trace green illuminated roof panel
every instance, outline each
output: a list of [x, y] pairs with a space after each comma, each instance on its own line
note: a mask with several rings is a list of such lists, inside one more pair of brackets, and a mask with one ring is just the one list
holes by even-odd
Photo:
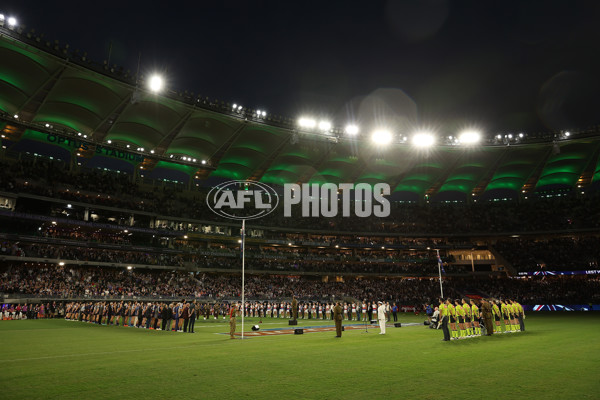
[[402, 145], [381, 149], [372, 154], [361, 174], [355, 181], [357, 183], [367, 183], [371, 184], [382, 183], [394, 184], [400, 177], [411, 169], [414, 161], [417, 156], [415, 152], [410, 147]]
[[7, 39], [3, 36], [0, 40], [0, 74], [0, 78], [1, 86], [7, 84], [16, 88], [28, 96], [33, 95], [48, 79], [59, 67], [58, 63], [53, 61], [50, 57], [41, 57], [31, 52], [21, 48], [6, 41]]
[[[327, 150], [329, 143], [321, 140], [310, 140], [304, 139], [294, 143], [288, 141], [279, 154], [273, 161], [260, 181], [267, 182], [275, 178], [279, 184], [282, 178], [289, 179], [289, 183], [295, 183], [304, 177], [309, 177], [316, 172], [316, 164], [323, 156]], [[286, 174], [281, 175], [279, 171], [287, 171]]]
[[308, 179], [308, 183], [349, 183], [358, 171], [356, 170], [360, 167], [359, 158], [361, 160], [360, 151], [355, 142], [342, 142], [332, 145], [325, 143], [329, 152], [324, 152], [322, 159], [317, 160], [318, 165], [315, 165], [315, 170], [313, 175]]
[[129, 94], [127, 89], [122, 86], [105, 82], [95, 74], [86, 75], [80, 71], [69, 69], [62, 74], [60, 79], [54, 86], [41, 106], [34, 120], [39, 122], [73, 119], [72, 123], [66, 125], [86, 134], [91, 134]]
[[118, 140], [132, 143], [145, 148], [146, 149], [154, 149], [163, 137], [162, 133], [146, 125], [132, 122], [121, 122], [112, 128], [106, 138], [113, 141]]
[[239, 134], [225, 153], [218, 164], [217, 168], [211, 175], [211, 177], [227, 177], [233, 179], [246, 179], [252, 176], [252, 174], [260, 169], [266, 169], [269, 165], [265, 165], [270, 159], [270, 157], [276, 157], [278, 150], [289, 138], [290, 132], [281, 128], [271, 127], [260, 124], [247, 124]]
[[471, 192], [490, 171], [504, 152], [504, 148], [472, 148], [465, 149], [462, 156], [454, 166], [437, 193], [450, 192], [459, 192], [465, 194]]
[[550, 148], [548, 145], [532, 145], [530, 146], [523, 146], [511, 148], [507, 146], [501, 160], [485, 190], [486, 192], [492, 190], [507, 190], [520, 191], [527, 181], [532, 175], [543, 160]]
[[231, 137], [242, 122], [241, 121], [223, 117], [216, 114], [203, 111], [197, 111], [189, 118], [173, 140], [166, 152], [168, 154], [174, 153], [181, 154], [186, 154], [201, 159], [210, 159]]
[[95, 114], [89, 110], [73, 103], [46, 103], [43, 108], [43, 111], [41, 110], [37, 113], [33, 121], [41, 123], [47, 122], [53, 124], [59, 124], [70, 128], [76, 131], [89, 135], [102, 120]]
[[574, 186], [589, 163], [592, 156], [600, 144], [600, 140], [596, 139], [589, 139], [562, 143], [559, 147], [559, 152], [555, 152], [551, 155], [543, 169], [536, 186], [536, 190], [550, 186]]
[[411, 161], [412, 165], [402, 177], [400, 181], [393, 190], [393, 192], [409, 192], [415, 194], [419, 197], [424, 196], [426, 191], [432, 187], [436, 182], [440, 180], [462, 154], [460, 149], [433, 148], [426, 151], [420, 151], [414, 152], [414, 159]]

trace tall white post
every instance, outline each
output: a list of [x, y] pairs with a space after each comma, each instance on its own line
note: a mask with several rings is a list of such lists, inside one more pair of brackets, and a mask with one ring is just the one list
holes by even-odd
[[242, 325], [241, 338], [244, 339], [244, 329], [245, 307], [245, 219], [243, 219], [242, 222], [241, 240], [242, 256], [242, 305], [241, 309], [242, 321]]

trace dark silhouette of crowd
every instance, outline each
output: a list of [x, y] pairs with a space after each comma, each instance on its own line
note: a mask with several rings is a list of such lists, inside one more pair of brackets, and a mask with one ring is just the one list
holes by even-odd
[[598, 269], [600, 258], [600, 238], [594, 236], [570, 237], [562, 237], [535, 239], [516, 238], [497, 242], [495, 247], [505, 259], [509, 261], [511, 265], [519, 271], [539, 271], [584, 270]]

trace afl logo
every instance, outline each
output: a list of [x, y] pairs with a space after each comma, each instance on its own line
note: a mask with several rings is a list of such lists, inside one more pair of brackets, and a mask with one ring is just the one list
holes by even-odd
[[206, 200], [208, 207], [216, 214], [225, 218], [239, 220], [246, 219], [248, 220], [261, 218], [269, 214], [275, 210], [279, 203], [279, 198], [274, 189], [267, 185], [259, 182], [246, 180], [246, 181], [235, 180], [223, 183], [216, 186], [211, 189], [208, 194]]

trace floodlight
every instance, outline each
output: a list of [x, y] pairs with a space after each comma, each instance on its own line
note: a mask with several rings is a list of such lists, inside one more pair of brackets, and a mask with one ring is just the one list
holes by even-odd
[[83, 137], [87, 139], [87, 135], [83, 135]]
[[383, 130], [378, 130], [373, 133], [371, 138], [373, 142], [379, 145], [385, 145], [391, 143], [392, 139], [392, 135], [389, 131]]
[[524, 137], [524, 134], [523, 133], [519, 133], [519, 137], [522, 138]]
[[203, 165], [206, 164], [206, 160], [202, 160], [201, 162]]
[[127, 270], [132, 270], [132, 266], [127, 266]]
[[111, 140], [107, 140], [107, 143], [110, 144], [113, 142]]
[[9, 17], [8, 20], [8, 25], [11, 26], [11, 27], [16, 25], [17, 23], [17, 21], [15, 17]]
[[568, 132], [565, 132], [565, 136], [568, 137], [570, 136], [570, 132], [566, 131]]
[[156, 152], [153, 150], [151, 150], [150, 153], [153, 154]]
[[424, 132], [420, 133], [418, 133], [414, 135], [412, 139], [413, 145], [417, 146], [418, 147], [428, 147], [432, 146], [435, 142], [435, 138], [432, 134]]
[[163, 89], [164, 83], [163, 78], [158, 75], [152, 75], [149, 81], [149, 88], [151, 91], [156, 93], [161, 91]]
[[14, 117], [14, 119], [18, 119], [19, 118], [18, 114], [15, 114]]
[[0, 14], [0, 22], [4, 21], [5, 19], [5, 18], [4, 14]]
[[262, 115], [264, 118], [267, 114], [266, 111], [262, 111]]
[[502, 140], [502, 135], [500, 134], [498, 134], [496, 138], [500, 140], [501, 138]]
[[298, 125], [303, 128], [313, 129], [316, 125], [316, 121], [314, 119], [302, 117], [298, 121]]
[[350, 124], [352, 125], [347, 125], [345, 129], [345, 133], [346, 133], [349, 135], [355, 135], [359, 133], [359, 127], [356, 125]]
[[513, 135], [512, 134], [508, 134], [508, 138], [511, 139], [513, 138]]
[[464, 144], [474, 144], [480, 141], [481, 139], [481, 135], [479, 132], [475, 131], [465, 131], [459, 134], [459, 141]]
[[235, 102], [232, 107], [234, 111], [235, 110], [237, 109], [237, 105]]
[[65, 264], [65, 263], [61, 261], [60, 263], [59, 261], [59, 266], [64, 266]]
[[125, 146], [128, 148], [130, 148], [130, 145], [128, 144]]
[[330, 122], [326, 121], [321, 121], [319, 124], [319, 129], [322, 131], [326, 132], [330, 130], [332, 126]]
[[191, 161], [196, 162], [197, 162], [197, 160], [195, 158]]
[[80, 132], [78, 132], [78, 136], [82, 136], [82, 133]]
[[139, 151], [143, 152], [144, 150], [144, 149], [142, 146]]

